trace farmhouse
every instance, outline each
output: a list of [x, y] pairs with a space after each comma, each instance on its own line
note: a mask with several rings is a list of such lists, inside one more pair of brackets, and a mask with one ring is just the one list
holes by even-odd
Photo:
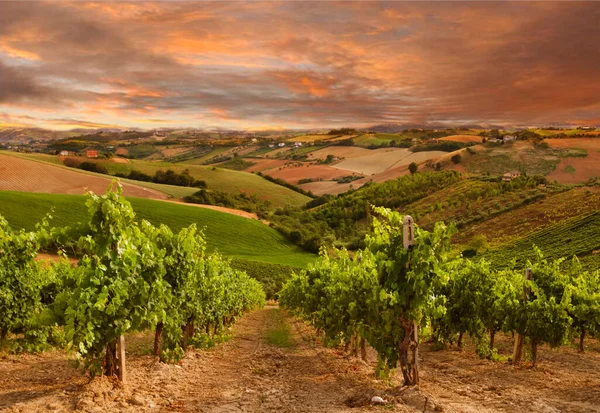
[[509, 142], [514, 141], [518, 138], [516, 136], [512, 135], [507, 135], [503, 137], [503, 142]]
[[86, 157], [89, 158], [98, 158], [98, 151], [96, 150], [86, 150]]
[[280, 147], [284, 147], [287, 145], [283, 142], [282, 142], [277, 145]]
[[512, 181], [512, 180], [521, 176], [521, 173], [516, 171], [506, 172], [502, 177], [502, 180], [505, 181]]
[[59, 156], [71, 156], [73, 153], [69, 151], [65, 150], [61, 150], [63, 151], [60, 151]]

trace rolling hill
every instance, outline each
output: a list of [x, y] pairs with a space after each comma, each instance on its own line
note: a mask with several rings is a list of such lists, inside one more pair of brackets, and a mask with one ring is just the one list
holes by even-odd
[[[153, 176], [156, 171], [171, 169], [179, 173], [188, 170], [191, 176], [197, 179], [205, 181], [210, 189], [232, 194], [245, 193], [249, 195], [253, 194], [263, 201], [269, 201], [273, 207], [282, 207], [287, 205], [298, 206], [304, 205], [310, 198], [283, 186], [274, 183], [254, 174], [210, 166], [191, 165], [179, 163], [175, 164], [157, 161], [131, 160], [125, 163], [106, 161], [100, 161], [110, 174], [127, 174], [134, 169]], [[153, 189], [160, 190], [176, 198], [182, 198], [197, 191], [197, 188], [175, 187], [137, 181], [124, 181]], [[2, 153], [7, 154], [30, 160], [61, 164], [57, 156], [37, 154], [18, 154], [7, 152]], [[80, 170], [68, 169], [78, 174]], [[0, 189], [14, 189], [12, 188], [1, 188]], [[94, 176], [102, 176], [95, 173]]]
[[[301, 267], [314, 260], [315, 255], [305, 252], [285, 239], [280, 233], [258, 221], [245, 218], [213, 210], [140, 198], [128, 198], [132, 205], [139, 219], [146, 219], [156, 225], [163, 223], [175, 231], [194, 223], [200, 228], [204, 228], [209, 250], [217, 250], [227, 257], [270, 263]], [[51, 213], [53, 219], [51, 224], [58, 227], [73, 226], [78, 222], [87, 222], [88, 216], [84, 195], [39, 194], [8, 191], [0, 191], [0, 214], [4, 216], [13, 227], [31, 230], [46, 214]]]

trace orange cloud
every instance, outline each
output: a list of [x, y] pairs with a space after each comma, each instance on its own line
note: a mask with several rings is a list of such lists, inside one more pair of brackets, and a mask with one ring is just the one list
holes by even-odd
[[13, 47], [3, 40], [4, 41], [0, 41], [0, 53], [4, 53], [10, 57], [14, 57], [28, 60], [32, 60], [36, 61], [42, 58], [36, 53], [14, 47]]

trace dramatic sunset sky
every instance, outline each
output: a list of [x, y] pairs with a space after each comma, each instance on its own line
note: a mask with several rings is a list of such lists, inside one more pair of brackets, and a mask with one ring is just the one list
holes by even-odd
[[150, 128], [182, 126], [260, 129], [360, 126], [389, 122], [432, 122], [502, 124], [522, 126], [567, 123], [600, 125], [600, 3], [550, 2], [525, 3], [449, 2], [426, 3], [334, 2], [4, 2], [0, 2], [0, 123], [7, 125], [33, 125], [57, 129], [112, 126]]

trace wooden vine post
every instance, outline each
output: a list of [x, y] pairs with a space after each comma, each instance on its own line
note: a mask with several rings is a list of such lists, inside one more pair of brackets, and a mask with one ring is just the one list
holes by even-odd
[[117, 341], [117, 375], [120, 381], [124, 384], [126, 383], [126, 378], [125, 355], [125, 338], [122, 334]]
[[[418, 326], [416, 322], [409, 320], [404, 317], [400, 317], [400, 323], [404, 330], [404, 338], [399, 344], [399, 359], [404, 380], [406, 385], [419, 385], [418, 360]], [[411, 250], [414, 244], [414, 221], [411, 216], [406, 215], [403, 220], [403, 245], [405, 250]], [[408, 269], [409, 264], [406, 265]]]
[[[524, 340], [525, 337], [521, 333], [516, 333], [515, 338], [514, 350], [513, 352], [512, 361], [513, 365], [518, 365], [520, 362], [522, 357]], [[532, 278], [532, 272], [531, 268], [527, 268], [524, 275], [525, 281], [530, 281]], [[528, 297], [529, 292], [529, 288], [525, 285], [523, 292], [523, 298], [526, 302]], [[532, 352], [535, 358], [535, 353], [537, 349], [536, 343], [532, 341]]]

